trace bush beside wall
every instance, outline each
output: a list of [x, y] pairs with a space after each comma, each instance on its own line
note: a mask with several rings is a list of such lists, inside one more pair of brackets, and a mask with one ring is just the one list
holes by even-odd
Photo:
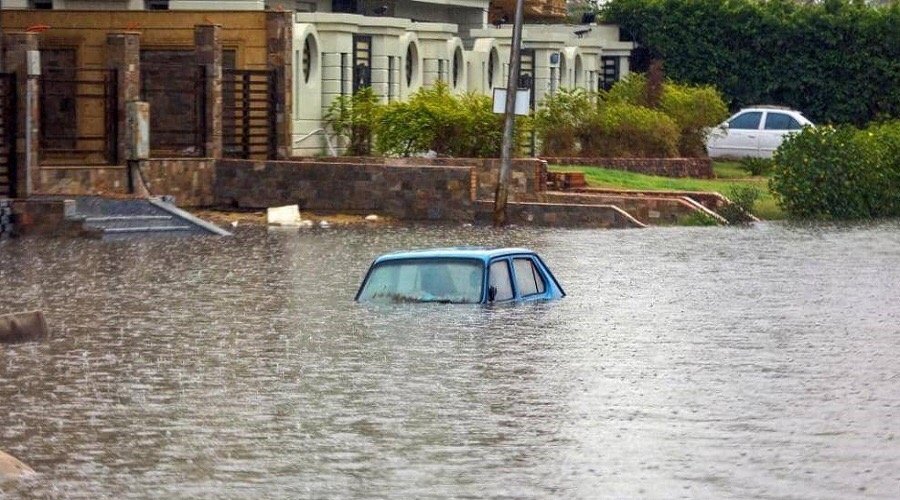
[[849, 126], [807, 128], [787, 139], [775, 153], [773, 172], [769, 185], [782, 206], [791, 216], [824, 219], [850, 219], [900, 216], [900, 120], [873, 125], [862, 130]]

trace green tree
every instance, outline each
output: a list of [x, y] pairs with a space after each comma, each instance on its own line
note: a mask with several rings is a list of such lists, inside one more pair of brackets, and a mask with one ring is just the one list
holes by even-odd
[[713, 85], [723, 91], [733, 109], [755, 104], [782, 104], [801, 110], [815, 122], [848, 122], [862, 125], [877, 117], [897, 117], [900, 113], [900, 11], [900, 3], [877, 7], [866, 6], [864, 2], [849, 0], [829, 0], [819, 3], [801, 3], [789, 0], [611, 0], [603, 9], [604, 20], [621, 25], [622, 32], [634, 37], [646, 57], [664, 60], [668, 76], [673, 80], [694, 85]]

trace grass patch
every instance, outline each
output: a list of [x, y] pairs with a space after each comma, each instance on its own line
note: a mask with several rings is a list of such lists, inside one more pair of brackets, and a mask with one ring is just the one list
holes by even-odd
[[748, 177], [745, 171], [741, 169], [738, 162], [714, 162], [715, 179], [673, 178], [647, 175], [617, 170], [594, 167], [570, 166], [551, 166], [550, 170], [556, 172], [584, 172], [587, 183], [592, 187], [653, 191], [678, 190], [687, 191], [718, 192], [727, 196], [733, 186], [750, 185], [757, 187], [762, 192], [755, 205], [754, 214], [763, 219], [772, 220], [783, 219], [785, 215], [772, 196], [769, 190], [767, 177]]

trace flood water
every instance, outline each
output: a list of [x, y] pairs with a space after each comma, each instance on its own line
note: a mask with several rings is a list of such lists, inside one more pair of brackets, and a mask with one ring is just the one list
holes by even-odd
[[[658, 228], [642, 230], [505, 230], [430, 226], [268, 232], [260, 228], [239, 228], [235, 237], [106, 242], [26, 239], [0, 242], [0, 312], [44, 309], [54, 337], [41, 343], [0, 346], [0, 446], [41, 473], [32, 480], [0, 486], [0, 495], [64, 498], [842, 498], [899, 498], [900, 482], [900, 221], [844, 226], [761, 224], [753, 228]], [[371, 258], [388, 250], [463, 244], [528, 246], [540, 252], [570, 296], [554, 303], [491, 308], [445, 305], [360, 306], [351, 300]]]

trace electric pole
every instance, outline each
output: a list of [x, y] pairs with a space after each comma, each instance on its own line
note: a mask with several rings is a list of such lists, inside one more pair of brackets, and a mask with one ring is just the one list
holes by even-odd
[[520, 62], [520, 52], [523, 18], [523, 6], [524, 0], [516, 0], [516, 5], [510, 54], [509, 70], [505, 108], [503, 136], [501, 151], [501, 160], [498, 184], [496, 189], [493, 222], [495, 227], [505, 226], [507, 219], [507, 203], [509, 191], [510, 164], [514, 138], [515, 122], [515, 108], [518, 86]]

